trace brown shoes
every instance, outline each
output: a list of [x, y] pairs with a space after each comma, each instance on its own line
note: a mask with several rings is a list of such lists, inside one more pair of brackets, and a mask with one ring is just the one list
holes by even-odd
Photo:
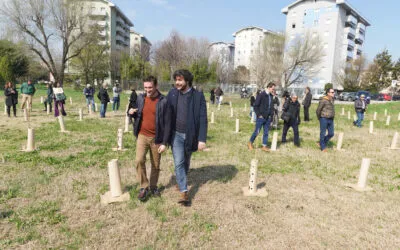
[[249, 141], [247, 144], [249, 150], [253, 150], [254, 148], [251, 142]]
[[183, 192], [179, 195], [181, 195], [181, 197], [178, 202], [179, 203], [184, 206], [190, 206], [190, 202], [187, 190], [186, 192]]
[[270, 150], [267, 146], [263, 146], [262, 149], [262, 151], [267, 152], [271, 151]]

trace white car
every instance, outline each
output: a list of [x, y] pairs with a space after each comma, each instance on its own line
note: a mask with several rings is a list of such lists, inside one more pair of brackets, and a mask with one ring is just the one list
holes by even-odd
[[312, 98], [314, 100], [319, 100], [323, 97], [325, 96], [325, 91], [322, 91], [318, 93], [313, 95]]

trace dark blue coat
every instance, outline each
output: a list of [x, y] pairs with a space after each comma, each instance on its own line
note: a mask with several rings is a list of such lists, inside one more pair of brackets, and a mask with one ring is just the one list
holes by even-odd
[[[207, 111], [205, 98], [202, 92], [200, 92], [192, 88], [189, 93], [187, 121], [185, 145], [185, 151], [190, 152], [194, 152], [198, 150], [198, 141], [206, 142], [208, 121], [207, 120]], [[170, 146], [172, 143], [173, 134], [176, 130], [176, 123], [177, 107], [179, 92], [176, 88], [170, 90], [167, 96], [167, 121], [165, 129], [165, 137], [164, 141], [167, 141]]]
[[[158, 144], [162, 144], [166, 145], [167, 144], [166, 140], [164, 143], [164, 132], [165, 126], [166, 114], [165, 109], [166, 111], [167, 102], [166, 98], [160, 92], [159, 95], [159, 100], [156, 105], [156, 128], [155, 143]], [[146, 94], [142, 94], [137, 97], [137, 98], [135, 106], [138, 110], [132, 115], [127, 114], [134, 118], [133, 128], [134, 134], [137, 138], [140, 131], [143, 118], [143, 114], [144, 102]], [[130, 107], [128, 111], [129, 112]]]
[[262, 116], [263, 116], [264, 119], [268, 119], [269, 117], [273, 115], [274, 110], [273, 103], [273, 97], [271, 94], [267, 94], [266, 91], [262, 91], [257, 97], [254, 104], [254, 113], [255, 111], [257, 117]]

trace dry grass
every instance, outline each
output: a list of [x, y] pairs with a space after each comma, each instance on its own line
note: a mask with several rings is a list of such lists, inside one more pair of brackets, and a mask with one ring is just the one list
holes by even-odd
[[[265, 153], [260, 150], [260, 141], [257, 137], [257, 150], [249, 152], [245, 146], [254, 127], [248, 117], [248, 111], [243, 111], [244, 101], [228, 96], [225, 101], [232, 101], [236, 115], [241, 121], [241, 133], [235, 134], [235, 119], [230, 117], [230, 108], [223, 104], [221, 111], [211, 106], [209, 113], [214, 110], [217, 124], [209, 124], [208, 152], [194, 153], [189, 178], [192, 206], [188, 208], [177, 205], [178, 194], [174, 187], [172, 158], [170, 150], [163, 157], [159, 184], [162, 188], [162, 198], [151, 198], [145, 203], [137, 201], [137, 183], [134, 165], [135, 145], [131, 134], [124, 135], [125, 152], [112, 152], [111, 148], [115, 146], [117, 128], [124, 126], [123, 116], [109, 112], [110, 118], [101, 121], [97, 116], [88, 117], [82, 122], [77, 121], [77, 112], [67, 111], [66, 125], [71, 134], [59, 134], [57, 120], [38, 111], [33, 112], [31, 126], [35, 127], [38, 152], [22, 153], [18, 151], [25, 142], [27, 123], [22, 122], [23, 118], [14, 119], [0, 118], [0, 153], [6, 161], [0, 165], [0, 248], [51, 248], [186, 249], [191, 248], [218, 249], [345, 248], [397, 249], [400, 244], [399, 217], [400, 205], [400, 152], [383, 149], [389, 145], [394, 132], [400, 129], [396, 114], [400, 109], [400, 104], [372, 105], [363, 129], [353, 128], [346, 117], [339, 116], [341, 106], [337, 106], [336, 133], [345, 132], [343, 151], [333, 150], [338, 136], [333, 137], [330, 153], [322, 154], [315, 145], [319, 132], [317, 121], [312, 113], [313, 121], [300, 126], [301, 148], [294, 147], [292, 143], [280, 145], [277, 152]], [[123, 187], [131, 194], [131, 200], [125, 203], [100, 206], [99, 196], [108, 190], [107, 161], [114, 158], [119, 159]], [[247, 185], [249, 164], [254, 157], [259, 160], [258, 186], [266, 188], [269, 194], [267, 198], [243, 197], [241, 188]], [[346, 187], [346, 183], [356, 183], [362, 157], [372, 158], [368, 182], [373, 191], [365, 193], [360, 193]], [[376, 135], [368, 135], [368, 122], [375, 109], [381, 114], [376, 125]], [[385, 106], [393, 116], [391, 125], [386, 128], [382, 110]], [[84, 107], [83, 100], [75, 99], [73, 109]], [[42, 107], [37, 103], [33, 110], [37, 110]], [[79, 96], [71, 91], [71, 96]], [[40, 94], [35, 101], [39, 102]]]

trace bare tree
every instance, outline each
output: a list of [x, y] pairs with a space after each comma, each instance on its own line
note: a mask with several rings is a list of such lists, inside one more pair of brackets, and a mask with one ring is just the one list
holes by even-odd
[[283, 62], [284, 49], [285, 45], [285, 38], [283, 35], [275, 34], [268, 34], [260, 43], [258, 47], [253, 55], [251, 59], [251, 63], [250, 70], [253, 76], [255, 76], [257, 84], [259, 88], [264, 88], [271, 81], [275, 82], [279, 82], [281, 78], [282, 74]]
[[[86, 16], [83, 11], [82, 1], [76, 0], [10, 0], [4, 3], [1, 9], [1, 14], [9, 20], [9, 24], [19, 32], [29, 47], [41, 60], [46, 66], [57, 82], [63, 83], [64, 77], [64, 71], [68, 62], [73, 58], [78, 56], [87, 43], [84, 42], [86, 38], [84, 29], [86, 21]], [[57, 55], [57, 49], [61, 49], [60, 55]]]
[[181, 35], [176, 31], [172, 31], [169, 37], [166, 39], [153, 46], [154, 48], [154, 60], [156, 67], [162, 69], [163, 72], [159, 72], [159, 74], [164, 75], [165, 67], [167, 63], [169, 68], [170, 79], [172, 79], [172, 75], [175, 70], [179, 68], [185, 67], [189, 68], [193, 64], [200, 62], [205, 59], [208, 60], [209, 51], [208, 49], [209, 41], [203, 38], [199, 39], [195, 38], [187, 38]]
[[285, 54], [283, 59], [283, 63], [282, 72], [283, 72], [282, 85], [283, 88], [287, 88], [293, 84], [297, 83], [301, 83], [305, 81], [313, 76], [318, 73], [319, 69], [316, 68], [321, 62], [324, 55], [323, 51], [323, 47], [319, 37], [312, 34], [310, 32], [306, 32], [305, 35], [286, 42], [286, 49]]
[[334, 83], [339, 86], [342, 86], [345, 90], [352, 91], [357, 90], [360, 86], [360, 84], [361, 78], [366, 66], [366, 62], [367, 62], [365, 57], [362, 56], [353, 61], [348, 62], [337, 71], [334, 76]]

